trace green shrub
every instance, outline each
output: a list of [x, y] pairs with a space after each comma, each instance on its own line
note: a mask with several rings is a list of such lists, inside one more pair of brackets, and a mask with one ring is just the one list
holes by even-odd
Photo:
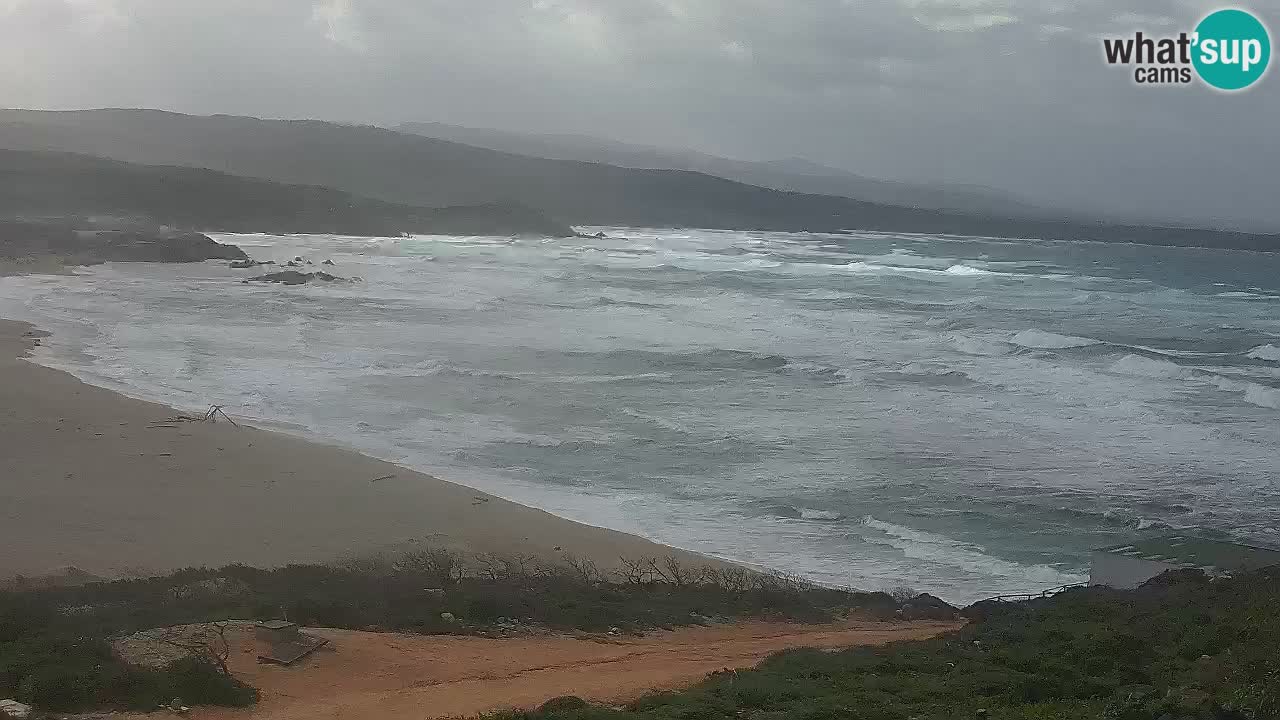
[[580, 697], [574, 696], [561, 696], [548, 700], [538, 707], [538, 711], [542, 713], [555, 714], [584, 709], [588, 707], [588, 703]]
[[967, 610], [976, 620], [957, 633], [931, 640], [895, 643], [881, 648], [858, 648], [832, 653], [796, 649], [774, 655], [753, 670], [716, 673], [689, 691], [653, 694], [631, 704], [618, 720], [662, 720], [681, 717], [764, 720], [800, 718], [867, 720], [953, 720], [977, 717], [980, 709], [992, 720], [1274, 720], [1280, 717], [1280, 608], [1280, 569], [1211, 582], [1184, 576], [1162, 578], [1132, 593], [1091, 587], [1028, 603], [978, 606]]
[[[736, 571], [693, 571], [672, 560], [641, 559], [627, 563], [624, 576], [609, 578], [588, 561], [567, 557], [561, 566], [539, 566], [526, 558], [494, 558], [469, 569], [461, 556], [444, 550], [426, 550], [392, 562], [374, 559], [337, 567], [300, 564], [268, 571], [235, 565], [216, 570], [189, 569], [156, 578], [0, 593], [0, 697], [14, 697], [47, 710], [72, 711], [104, 707], [150, 710], [177, 697], [187, 703], [241, 706], [254, 702], [255, 692], [205, 664], [186, 660], [164, 670], [129, 669], [114, 657], [106, 639], [150, 628], [237, 618], [288, 618], [302, 625], [444, 633], [487, 633], [502, 617], [554, 629], [604, 631], [615, 627], [627, 631], [702, 623], [708, 615], [774, 617], [798, 620], [828, 620], [851, 610], [873, 616], [894, 617], [899, 605], [886, 595], [848, 592], [811, 586], [795, 580]], [[456, 615], [456, 622], [442, 620], [442, 612]]]

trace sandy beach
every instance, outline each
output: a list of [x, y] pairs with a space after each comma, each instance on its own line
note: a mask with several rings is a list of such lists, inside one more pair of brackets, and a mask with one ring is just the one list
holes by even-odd
[[163, 423], [181, 413], [169, 407], [132, 399], [25, 360], [43, 333], [27, 324], [0, 319], [0, 548], [0, 578], [56, 574], [72, 568], [103, 577], [138, 575], [185, 567], [241, 563], [266, 567], [296, 562], [323, 562], [424, 546], [445, 546], [472, 553], [526, 554], [550, 558], [569, 552], [612, 567], [619, 558], [679, 554], [690, 560], [706, 560], [629, 535], [580, 524], [353, 452], [227, 421]]

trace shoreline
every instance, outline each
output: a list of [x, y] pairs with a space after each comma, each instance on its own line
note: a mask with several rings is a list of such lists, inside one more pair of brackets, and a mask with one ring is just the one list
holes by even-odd
[[46, 334], [29, 323], [0, 319], [0, 544], [9, 550], [0, 560], [0, 580], [27, 577], [89, 576], [111, 578], [156, 574], [182, 568], [240, 563], [262, 567], [333, 561], [441, 546], [471, 554], [526, 555], [548, 560], [571, 554], [614, 569], [621, 558], [675, 556], [692, 564], [723, 564], [718, 560], [616, 531], [582, 524], [349, 450], [239, 423], [163, 422], [182, 413], [172, 407], [132, 398], [25, 359]]

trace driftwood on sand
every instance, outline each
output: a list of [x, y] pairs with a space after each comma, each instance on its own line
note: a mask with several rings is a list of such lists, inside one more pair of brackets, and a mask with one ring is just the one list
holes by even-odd
[[205, 422], [216, 423], [218, 415], [237, 428], [239, 425], [225, 413], [223, 405], [211, 405], [207, 411], [201, 416], [196, 416], [179, 414], [160, 421], [155, 421], [148, 424], [148, 428], [173, 428], [182, 423], [199, 422]]

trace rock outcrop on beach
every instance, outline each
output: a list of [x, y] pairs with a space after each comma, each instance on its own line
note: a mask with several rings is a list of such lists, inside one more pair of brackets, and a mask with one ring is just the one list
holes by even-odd
[[56, 257], [66, 264], [95, 264], [105, 262], [143, 262], [176, 263], [198, 262], [214, 259], [244, 262], [249, 258], [238, 246], [219, 243], [201, 233], [141, 228], [120, 229], [80, 228], [70, 221], [48, 222], [0, 221], [0, 258], [23, 258]]
[[88, 244], [91, 251], [105, 261], [178, 263], [197, 262], [216, 259], [221, 260], [244, 261], [248, 257], [239, 247], [216, 242], [204, 234], [191, 232], [174, 234], [135, 232], [112, 233], [95, 232]]

